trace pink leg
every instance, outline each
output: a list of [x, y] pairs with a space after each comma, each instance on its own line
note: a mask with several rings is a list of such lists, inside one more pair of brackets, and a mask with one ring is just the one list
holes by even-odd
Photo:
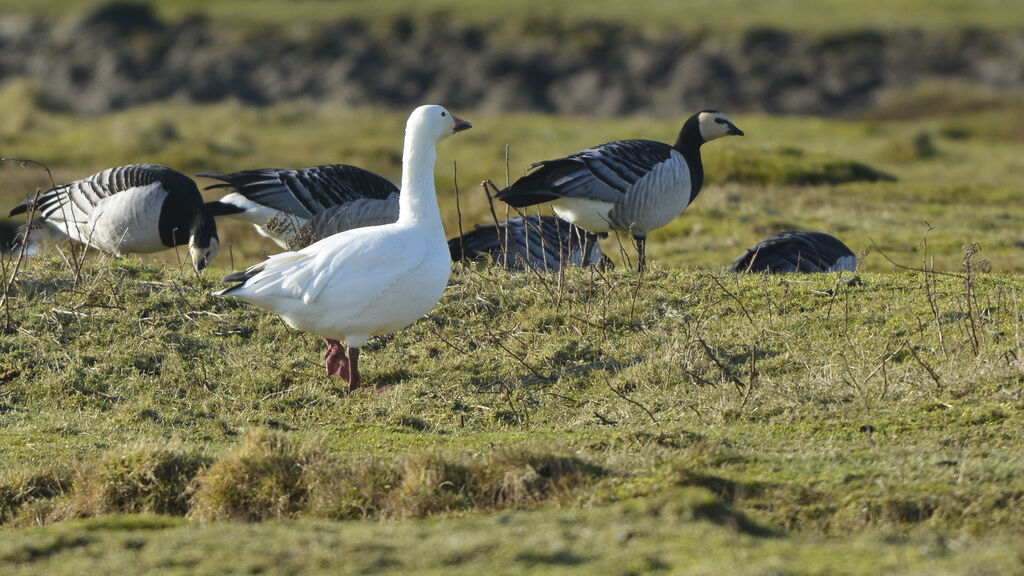
[[356, 389], [360, 386], [361, 378], [358, 368], [359, 348], [348, 348], [348, 355], [351, 377], [348, 381], [350, 385], [350, 391]]
[[346, 356], [345, 349], [338, 340], [325, 339], [328, 347], [325, 359], [326, 375], [336, 375], [341, 377], [348, 382], [350, 379], [348, 358]]

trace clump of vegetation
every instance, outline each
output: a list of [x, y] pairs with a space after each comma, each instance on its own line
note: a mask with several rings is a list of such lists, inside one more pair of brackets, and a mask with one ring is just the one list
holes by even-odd
[[195, 491], [191, 499], [190, 517], [199, 521], [224, 520], [259, 521], [274, 518], [286, 518], [298, 515], [304, 508], [308, 490], [307, 465], [313, 461], [322, 462], [326, 457], [320, 449], [296, 445], [283, 433], [259, 429], [249, 432], [239, 446], [219, 459], [195, 478]]
[[483, 511], [536, 506], [542, 502], [570, 497], [573, 490], [592, 483], [604, 474], [600, 468], [577, 459], [546, 451], [522, 448], [496, 450], [489, 457], [477, 458], [433, 452], [416, 453], [392, 461], [376, 458], [345, 462], [317, 447], [299, 445], [282, 433], [259, 430], [250, 433], [238, 448], [232, 450], [196, 478], [190, 518], [200, 521], [225, 520], [255, 520], [304, 516], [337, 519], [366, 518], [404, 519], [418, 518], [464, 510]]
[[[65, 494], [71, 488], [72, 480], [70, 472], [54, 466], [40, 469], [7, 469], [0, 473], [0, 525], [7, 524], [38, 523], [46, 513], [41, 511], [49, 510], [51, 500]], [[42, 504], [40, 509], [27, 510], [34, 504]], [[24, 522], [21, 518], [27, 518]]]
[[754, 149], [742, 147], [719, 147], [705, 152], [708, 157], [706, 162], [709, 180], [719, 182], [733, 182], [746, 184], [803, 185], [835, 185], [853, 182], [896, 181], [893, 176], [858, 161], [841, 159], [821, 154], [808, 153], [798, 148], [782, 148], [774, 150]]
[[198, 450], [176, 441], [164, 444], [142, 443], [127, 448], [109, 451], [96, 461], [83, 464], [78, 469], [66, 513], [70, 516], [91, 516], [119, 513], [149, 513], [183, 515], [188, 509], [189, 486], [196, 476], [211, 460]]
[[882, 156], [886, 161], [901, 162], [909, 162], [934, 158], [941, 154], [931, 133], [926, 131], [922, 131], [909, 138], [904, 137], [893, 138], [883, 151]]

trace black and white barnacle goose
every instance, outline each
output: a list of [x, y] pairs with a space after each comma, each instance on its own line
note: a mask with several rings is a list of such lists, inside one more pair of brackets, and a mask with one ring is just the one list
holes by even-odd
[[206, 189], [230, 188], [235, 191], [213, 203], [215, 212], [251, 222], [261, 234], [270, 238], [286, 249], [299, 249], [327, 236], [353, 228], [397, 222], [399, 214], [399, 188], [383, 177], [355, 166], [334, 164], [294, 170], [284, 169], [259, 169], [228, 173], [207, 172], [196, 175], [223, 181]]
[[[507, 265], [510, 269], [522, 270], [528, 266], [538, 270], [555, 272], [565, 265], [582, 265], [584, 258], [585, 231], [555, 216], [528, 215], [524, 217], [514, 217], [497, 225], [489, 224], [478, 225], [472, 230], [449, 240], [448, 244], [453, 261], [490, 259], [501, 265]], [[599, 244], [593, 243], [588, 261], [594, 265], [604, 261]]]
[[20, 203], [10, 212], [11, 216], [32, 211], [33, 216], [27, 249], [34, 253], [43, 237], [68, 237], [72, 240], [118, 256], [128, 253], [151, 253], [187, 243], [195, 269], [203, 270], [220, 250], [214, 215], [204, 203], [198, 187], [190, 177], [167, 167], [153, 164], [134, 164], [107, 169], [86, 178], [57, 186]]
[[627, 140], [611, 142], [583, 150], [564, 158], [535, 163], [533, 170], [497, 194], [498, 198], [515, 207], [523, 207], [549, 201], [558, 215], [589, 232], [588, 243], [594, 241], [594, 235], [614, 230], [629, 232], [636, 241], [639, 255], [638, 272], [645, 268], [645, 242], [649, 232], [667, 224], [684, 210], [699, 194], [704, 177], [699, 149], [704, 143], [727, 135], [744, 135], [721, 111], [705, 110], [691, 116], [684, 124], [674, 145], [646, 140]]
[[857, 266], [857, 256], [845, 244], [833, 236], [819, 232], [808, 232], [788, 231], [771, 236], [752, 247], [731, 263], [729, 270], [736, 272], [756, 272], [779, 273], [797, 272], [808, 273], [843, 271], [855, 271]]

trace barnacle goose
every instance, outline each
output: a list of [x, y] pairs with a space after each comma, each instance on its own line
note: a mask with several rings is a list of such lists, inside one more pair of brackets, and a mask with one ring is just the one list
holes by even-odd
[[219, 184], [210, 185], [206, 189], [229, 188], [235, 190], [214, 203], [217, 212], [252, 223], [261, 234], [270, 238], [285, 249], [296, 250], [333, 234], [356, 227], [377, 225], [395, 222], [399, 215], [399, 189], [383, 177], [358, 167], [341, 164], [331, 164], [294, 170], [284, 169], [257, 169], [231, 173], [205, 172], [196, 176], [220, 180]]
[[186, 175], [167, 167], [153, 164], [133, 164], [106, 169], [86, 178], [54, 187], [35, 197], [28, 198], [11, 210], [10, 216], [32, 212], [33, 221], [26, 224], [29, 228], [27, 252], [35, 253], [43, 237], [67, 237], [76, 242], [119, 256], [129, 253], [148, 253], [186, 244], [196, 270], [204, 269], [219, 251], [219, 241], [213, 212], [206, 206], [194, 181]]
[[735, 272], [761, 272], [776, 273], [799, 272], [808, 273], [842, 271], [855, 271], [857, 266], [857, 256], [845, 244], [833, 236], [819, 232], [786, 231], [769, 237], [752, 247], [732, 262], [729, 269]]
[[564, 158], [539, 162], [533, 165], [533, 170], [497, 194], [498, 198], [515, 207], [523, 207], [549, 201], [558, 215], [589, 232], [588, 244], [596, 240], [594, 235], [616, 230], [630, 233], [636, 241], [638, 250], [638, 271], [642, 272], [646, 266], [645, 244], [648, 233], [667, 224], [684, 210], [699, 194], [704, 177], [699, 148], [705, 143], [724, 136], [745, 134], [722, 113], [714, 110], [704, 110], [693, 115], [683, 125], [674, 145], [647, 140], [627, 140], [611, 142], [583, 150]]
[[[453, 261], [490, 259], [499, 264], [519, 270], [531, 267], [537, 270], [556, 272], [566, 265], [582, 265], [584, 259], [583, 246], [585, 242], [585, 233], [582, 229], [554, 216], [527, 215], [523, 217], [514, 217], [498, 224], [483, 224], [464, 234], [450, 239], [448, 243]], [[593, 243], [588, 260], [591, 264], [603, 263], [604, 258], [598, 243]]]

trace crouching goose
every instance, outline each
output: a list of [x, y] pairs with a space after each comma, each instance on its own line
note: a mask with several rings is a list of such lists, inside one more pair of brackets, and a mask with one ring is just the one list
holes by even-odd
[[855, 253], [842, 242], [833, 236], [819, 232], [801, 232], [791, 231], [777, 234], [766, 239], [751, 248], [731, 263], [729, 270], [735, 272], [757, 272], [778, 273], [799, 272], [808, 273], [842, 271], [856, 271], [857, 259]]
[[383, 177], [355, 166], [333, 164], [305, 168], [300, 170], [270, 169], [249, 170], [231, 173], [205, 172], [196, 175], [223, 181], [206, 189], [231, 188], [235, 191], [212, 203], [217, 212], [252, 223], [260, 234], [269, 237], [285, 249], [297, 250], [333, 234], [356, 227], [394, 223], [399, 216], [398, 188]]
[[693, 115], [684, 123], [674, 145], [646, 140], [627, 140], [611, 142], [583, 150], [564, 158], [539, 162], [532, 166], [533, 170], [497, 194], [498, 198], [515, 207], [522, 207], [550, 201], [557, 215], [588, 231], [587, 245], [596, 240], [594, 235], [616, 230], [630, 233], [636, 241], [638, 250], [638, 271], [643, 272], [646, 263], [645, 244], [648, 233], [667, 224], [677, 216], [698, 196], [704, 176], [699, 149], [705, 143], [723, 136], [744, 134], [723, 113], [712, 110], [705, 110]]
[[557, 217], [528, 215], [524, 217], [515, 217], [496, 225], [488, 224], [479, 225], [461, 236], [450, 239], [448, 244], [453, 261], [488, 259], [520, 271], [528, 266], [541, 271], [558, 271], [564, 265], [581, 265], [586, 258], [591, 264], [602, 262], [603, 258], [599, 244], [594, 243], [589, 254], [585, 256], [583, 250], [585, 231]]
[[31, 211], [33, 216], [27, 249], [31, 253], [37, 251], [41, 237], [67, 237], [76, 242], [118, 256], [128, 253], [148, 253], [186, 244], [196, 271], [206, 267], [219, 251], [219, 242], [213, 213], [204, 203], [197, 186], [188, 176], [167, 167], [153, 164], [134, 164], [107, 169], [86, 178], [57, 186], [20, 203], [10, 212], [11, 216]]
[[436, 144], [445, 137], [471, 127], [470, 123], [456, 117], [440, 106], [429, 105], [417, 108], [408, 119], [405, 138], [399, 218], [395, 223], [352, 229], [330, 236], [298, 251], [277, 254], [243, 272], [229, 276], [224, 280], [242, 282], [214, 294], [234, 296], [280, 315], [289, 326], [321, 336], [327, 342], [326, 373], [341, 376], [354, 389], [361, 385], [358, 367], [359, 349], [372, 335], [391, 333], [406, 327], [431, 310], [440, 299], [449, 279], [451, 261], [435, 192], [433, 171], [436, 160]]

